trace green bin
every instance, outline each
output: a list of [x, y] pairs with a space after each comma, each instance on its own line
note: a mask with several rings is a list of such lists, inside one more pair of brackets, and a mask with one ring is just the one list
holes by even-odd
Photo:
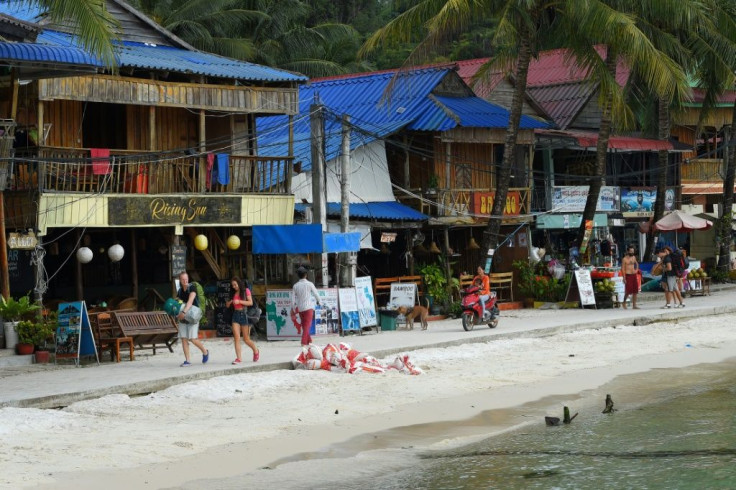
[[396, 330], [396, 319], [397, 315], [388, 313], [381, 312], [379, 315], [380, 326], [382, 331]]

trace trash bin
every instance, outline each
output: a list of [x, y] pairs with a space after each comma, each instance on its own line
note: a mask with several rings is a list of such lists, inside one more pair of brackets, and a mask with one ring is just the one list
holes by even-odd
[[379, 311], [379, 320], [380, 326], [382, 331], [396, 330], [396, 319], [398, 315], [398, 312], [392, 311]]

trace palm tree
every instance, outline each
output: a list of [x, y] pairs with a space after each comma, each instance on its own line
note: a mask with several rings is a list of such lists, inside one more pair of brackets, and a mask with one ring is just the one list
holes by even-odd
[[31, 5], [35, 4], [47, 11], [52, 21], [59, 24], [75, 23], [77, 27], [76, 34], [80, 40], [83, 47], [96, 56], [108, 67], [115, 70], [117, 66], [113, 45], [113, 41], [117, 38], [116, 29], [120, 26], [106, 9], [105, 0], [25, 0]]

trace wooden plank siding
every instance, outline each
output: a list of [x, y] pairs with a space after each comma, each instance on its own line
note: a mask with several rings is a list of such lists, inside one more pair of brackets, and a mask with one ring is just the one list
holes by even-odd
[[292, 115], [298, 113], [298, 90], [294, 88], [274, 88], [231, 86], [169, 82], [102, 75], [67, 77], [39, 80], [39, 100], [45, 101], [62, 99], [69, 100], [167, 107], [174, 107], [223, 111], [234, 113], [285, 114]]

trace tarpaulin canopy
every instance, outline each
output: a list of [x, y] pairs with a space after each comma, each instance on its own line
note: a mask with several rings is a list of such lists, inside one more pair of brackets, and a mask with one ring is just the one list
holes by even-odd
[[711, 221], [684, 213], [678, 210], [676, 210], [662, 218], [655, 223], [654, 228], [659, 231], [673, 231], [688, 232], [698, 230], [706, 230], [711, 228], [713, 224]]
[[340, 233], [322, 233], [322, 227], [318, 224], [308, 225], [253, 225], [253, 254], [290, 254], [323, 253], [356, 252], [360, 250], [360, 242], [361, 236], [360, 232]]

